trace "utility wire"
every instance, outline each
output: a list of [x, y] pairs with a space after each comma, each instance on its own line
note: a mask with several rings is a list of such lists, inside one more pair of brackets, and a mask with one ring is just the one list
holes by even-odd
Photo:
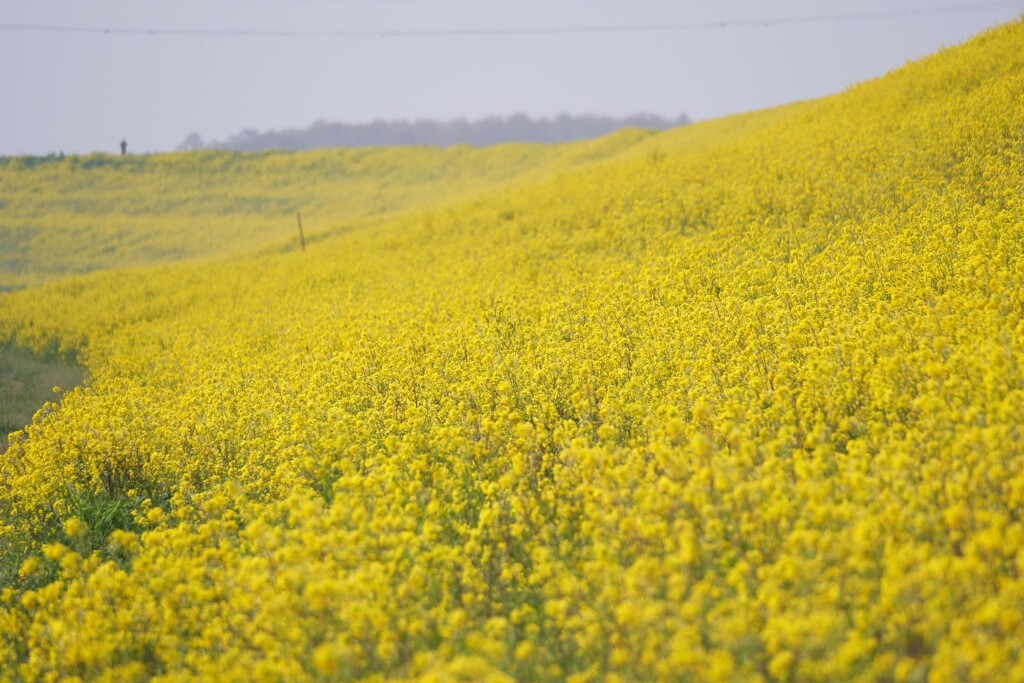
[[443, 29], [403, 29], [372, 30], [330, 29], [308, 30], [129, 28], [40, 24], [0, 23], [0, 31], [82, 34], [194, 37], [263, 37], [286, 38], [408, 38], [533, 36], [664, 32], [769, 27], [806, 24], [833, 23], [879, 19], [897, 19], [927, 16], [982, 12], [1014, 6], [1024, 7], [1024, 0], [1005, 0], [978, 4], [956, 4], [932, 7], [837, 14], [819, 14], [777, 18], [665, 23], [546, 27]]

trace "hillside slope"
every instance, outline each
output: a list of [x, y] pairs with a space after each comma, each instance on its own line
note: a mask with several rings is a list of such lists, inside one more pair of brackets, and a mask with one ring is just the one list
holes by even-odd
[[423, 147], [344, 149], [247, 154], [214, 151], [122, 157], [97, 154], [87, 156], [0, 158], [0, 291], [90, 272], [253, 253], [298, 243], [295, 211], [304, 211], [305, 229], [314, 240], [412, 209], [421, 209], [521, 179], [534, 178], [614, 156], [643, 139], [647, 133], [631, 129], [603, 139], [556, 146], [516, 144], [484, 148], [456, 147], [445, 149]]
[[1024, 22], [1018, 21], [834, 97], [653, 135], [615, 156], [387, 217], [298, 251], [68, 279], [0, 297], [0, 336], [36, 347], [77, 349], [93, 381], [40, 412], [0, 462], [0, 670], [13, 679], [71, 676], [114, 679], [421, 680], [980, 681], [1024, 679], [1024, 213]]

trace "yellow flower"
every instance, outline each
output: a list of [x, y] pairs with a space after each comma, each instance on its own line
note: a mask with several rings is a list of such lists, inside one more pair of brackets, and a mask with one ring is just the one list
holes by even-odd
[[71, 517], [64, 522], [63, 529], [68, 536], [73, 539], [79, 539], [88, 533], [89, 529], [87, 524], [77, 517]]

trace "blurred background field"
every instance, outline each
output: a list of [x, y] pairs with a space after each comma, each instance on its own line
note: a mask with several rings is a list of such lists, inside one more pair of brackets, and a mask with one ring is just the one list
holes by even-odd
[[633, 129], [596, 140], [561, 145], [513, 144], [490, 147], [332, 149], [303, 152], [266, 152], [247, 154], [213, 151], [122, 157], [103, 155], [0, 158], [0, 291], [38, 284], [59, 277], [108, 269], [162, 264], [211, 256], [244, 255], [282, 248], [297, 240], [296, 211], [302, 210], [308, 238], [315, 241], [402, 211], [439, 205], [513, 182], [549, 176], [619, 154], [650, 135]]

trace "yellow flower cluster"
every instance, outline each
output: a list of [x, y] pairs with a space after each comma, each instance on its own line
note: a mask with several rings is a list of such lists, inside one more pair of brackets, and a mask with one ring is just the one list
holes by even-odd
[[[0, 460], [0, 673], [11, 680], [819, 681], [1024, 681], [1024, 94], [1024, 22], [1019, 21], [834, 97], [633, 139], [616, 153], [418, 209], [407, 208], [297, 251], [220, 262], [102, 273], [5, 295], [0, 304], [0, 339], [78, 350], [92, 380], [41, 411]], [[259, 162], [285, 170], [314, 157], [268, 154]]]

